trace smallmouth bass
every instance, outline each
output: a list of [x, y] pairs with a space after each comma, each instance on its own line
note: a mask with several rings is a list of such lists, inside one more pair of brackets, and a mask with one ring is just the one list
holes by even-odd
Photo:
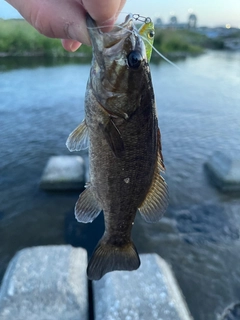
[[159, 221], [166, 209], [168, 202], [168, 195], [167, 186], [160, 173], [164, 168], [161, 146], [161, 140], [156, 111], [154, 95], [147, 55], [144, 43], [135, 26], [132, 15], [128, 15], [125, 20], [120, 26], [115, 26], [110, 33], [102, 33], [90, 16], [87, 16], [87, 24], [93, 49], [93, 58], [85, 98], [85, 119], [70, 135], [67, 141], [67, 146], [71, 152], [83, 149], [89, 145], [90, 179], [85, 191], [81, 193], [75, 207], [75, 215], [78, 221], [86, 223], [93, 221], [103, 209], [104, 214], [105, 230], [103, 237], [99, 242], [88, 264], [87, 272], [89, 279], [98, 280], [106, 273], [116, 270], [136, 270], [140, 265], [140, 260], [136, 249], [131, 239], [131, 232], [137, 210], [147, 222], [154, 222]]

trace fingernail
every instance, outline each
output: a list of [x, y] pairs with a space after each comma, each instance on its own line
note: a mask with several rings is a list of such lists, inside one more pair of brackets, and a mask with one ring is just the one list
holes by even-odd
[[72, 42], [71, 46], [70, 44], [70, 48], [71, 52], [74, 52], [78, 50], [78, 49], [81, 45], [81, 43], [77, 42], [73, 41], [75, 42]]

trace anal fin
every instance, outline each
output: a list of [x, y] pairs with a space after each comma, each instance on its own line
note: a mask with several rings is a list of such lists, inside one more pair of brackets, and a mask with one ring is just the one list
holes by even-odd
[[92, 187], [90, 185], [88, 188], [81, 193], [77, 202], [75, 206], [75, 215], [76, 219], [80, 222], [86, 223], [91, 222], [98, 216], [102, 209], [98, 203], [92, 191]]
[[78, 151], [83, 150], [88, 148], [88, 128], [87, 128], [85, 120], [83, 120], [81, 124], [70, 134], [67, 140], [66, 144], [69, 151]]
[[164, 170], [163, 169], [162, 160], [161, 156], [159, 153], [152, 183], [148, 193], [144, 201], [140, 207], [138, 209], [145, 221], [150, 222], [150, 223], [159, 221], [165, 212], [168, 205], [168, 190], [167, 185], [164, 179], [160, 174], [160, 171]]

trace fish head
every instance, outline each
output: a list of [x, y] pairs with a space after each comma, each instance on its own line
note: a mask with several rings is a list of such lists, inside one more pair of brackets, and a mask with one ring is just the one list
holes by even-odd
[[125, 20], [122, 24], [114, 26], [114, 27], [110, 32], [104, 33], [96, 25], [94, 20], [89, 15], [87, 18], [87, 25], [93, 49], [92, 77], [93, 85], [98, 93], [103, 87], [105, 91], [122, 93], [126, 92], [131, 84], [132, 90], [134, 86], [139, 90], [139, 80], [145, 69], [148, 68], [148, 62], [145, 45], [137, 29], [134, 24], [134, 20], [131, 14], [126, 16]]

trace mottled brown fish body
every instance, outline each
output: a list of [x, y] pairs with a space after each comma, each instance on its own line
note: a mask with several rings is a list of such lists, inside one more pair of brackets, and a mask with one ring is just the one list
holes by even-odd
[[[160, 175], [160, 170], [163, 170], [160, 139], [150, 72], [146, 57], [144, 45], [135, 28], [129, 16], [123, 25], [126, 30], [116, 29], [106, 35], [95, 29], [90, 30], [90, 35], [93, 45], [93, 61], [85, 101], [85, 109], [86, 117], [85, 122], [80, 126], [82, 131], [79, 138], [87, 132], [89, 139], [90, 183], [77, 202], [75, 214], [78, 220], [84, 222], [92, 221], [103, 209], [105, 222], [105, 232], [89, 262], [88, 271], [89, 278], [95, 280], [99, 279], [107, 272], [115, 270], [136, 270], [140, 264], [139, 256], [131, 240], [131, 231], [138, 208], [144, 218], [150, 222], [159, 220], [166, 208], [167, 202], [167, 189], [164, 180]], [[88, 18], [87, 23], [90, 28], [96, 25]], [[77, 142], [73, 132], [71, 140]], [[114, 39], [112, 47], [110, 40], [112, 35]], [[120, 31], [122, 38], [117, 42]], [[78, 149], [70, 146], [71, 150]]]
[[[86, 111], [86, 122], [89, 129], [90, 145], [90, 158], [91, 184], [104, 212], [105, 224], [105, 230], [104, 239], [113, 246], [120, 247], [128, 246], [131, 242], [131, 231], [137, 210], [141, 205], [144, 200], [149, 189], [152, 181], [157, 159], [157, 150], [156, 137], [157, 133], [156, 120], [153, 110], [149, 105], [150, 99], [144, 103], [132, 114], [128, 120], [116, 118], [112, 119], [121, 134], [124, 144], [123, 156], [116, 157], [108, 143], [101, 129], [96, 130], [98, 124], [97, 120], [101, 114], [102, 109], [97, 103], [92, 105], [90, 115]], [[139, 266], [138, 260], [135, 267]], [[148, 128], [154, 128], [149, 131]]]

